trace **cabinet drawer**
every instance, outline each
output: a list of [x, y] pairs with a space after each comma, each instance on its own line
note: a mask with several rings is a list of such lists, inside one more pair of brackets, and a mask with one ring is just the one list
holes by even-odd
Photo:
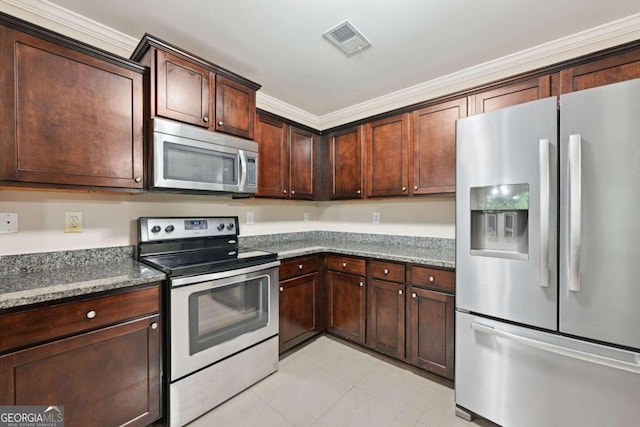
[[279, 270], [279, 280], [285, 280], [289, 278], [307, 274], [319, 270], [320, 262], [318, 256], [312, 256], [308, 257], [300, 257], [282, 261]]
[[413, 265], [411, 268], [411, 284], [444, 291], [444, 292], [455, 293], [455, 276], [454, 272], [450, 271], [435, 269]]
[[378, 261], [372, 260], [370, 263], [370, 273], [372, 277], [386, 280], [391, 281], [403, 283], [405, 282], [405, 265], [401, 263], [395, 263], [382, 261]]
[[107, 296], [60, 304], [49, 307], [41, 308], [0, 316], [0, 352], [13, 348], [35, 344], [39, 342], [92, 329], [148, 314], [159, 312], [159, 285], [149, 288]]
[[326, 265], [328, 269], [352, 274], [364, 276], [366, 273], [366, 263], [364, 259], [336, 256], [328, 256], [326, 259]]

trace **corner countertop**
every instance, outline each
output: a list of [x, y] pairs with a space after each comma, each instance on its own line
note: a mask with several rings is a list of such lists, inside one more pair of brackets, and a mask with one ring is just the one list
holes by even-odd
[[164, 280], [166, 274], [133, 260], [133, 246], [123, 247], [18, 255], [0, 256], [0, 310], [75, 296], [128, 287]]
[[340, 254], [419, 264], [428, 266], [455, 269], [455, 244], [453, 239], [443, 239], [423, 237], [378, 235], [354, 233], [322, 232], [305, 232], [303, 233], [289, 233], [274, 235], [241, 237], [240, 243], [244, 246], [272, 252], [277, 252], [279, 259], [284, 259], [313, 254], [328, 252]]

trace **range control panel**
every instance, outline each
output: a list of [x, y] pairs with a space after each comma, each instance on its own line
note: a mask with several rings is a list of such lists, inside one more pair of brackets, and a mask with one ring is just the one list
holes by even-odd
[[234, 217], [188, 217], [166, 218], [139, 218], [140, 236], [140, 241], [145, 242], [165, 240], [197, 238], [208, 237], [219, 237], [223, 236], [236, 238], [239, 233], [239, 229], [238, 216]]

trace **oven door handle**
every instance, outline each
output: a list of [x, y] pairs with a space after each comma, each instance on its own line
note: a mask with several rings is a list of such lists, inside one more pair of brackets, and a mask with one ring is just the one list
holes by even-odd
[[185, 277], [171, 278], [171, 287], [174, 288], [192, 284], [210, 281], [248, 274], [265, 270], [280, 266], [280, 261], [272, 261], [274, 262], [265, 263], [243, 268], [230, 270], [214, 273], [205, 274]]

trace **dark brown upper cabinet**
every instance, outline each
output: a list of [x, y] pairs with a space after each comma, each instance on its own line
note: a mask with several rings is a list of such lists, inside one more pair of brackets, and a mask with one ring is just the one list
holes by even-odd
[[628, 53], [609, 57], [560, 71], [560, 93], [563, 94], [633, 79], [640, 78], [640, 50]]
[[144, 67], [32, 25], [0, 14], [0, 153], [0, 180], [4, 185], [134, 191], [143, 190]]
[[253, 140], [254, 134], [256, 91], [261, 87], [257, 84], [157, 38], [147, 34], [142, 38], [131, 58], [151, 68], [150, 117], [160, 116], [203, 127], [212, 131], [218, 131]]
[[247, 86], [220, 75], [216, 75], [215, 118], [215, 130], [239, 136], [250, 139], [254, 139], [254, 129], [256, 102], [256, 91]]
[[258, 185], [257, 197], [287, 198], [313, 200], [315, 196], [315, 144], [316, 138], [313, 133], [290, 126], [279, 120], [263, 114], [258, 114], [256, 140], [259, 146]]
[[409, 194], [409, 114], [405, 113], [365, 124], [366, 144], [366, 162], [367, 196], [371, 197], [405, 195]]
[[329, 135], [329, 158], [330, 182], [329, 197], [331, 200], [344, 199], [359, 199], [364, 197], [363, 184], [364, 186], [363, 171], [363, 167], [364, 159], [362, 145], [361, 127], [358, 126], [350, 129], [335, 133]]
[[413, 185], [411, 189], [412, 194], [449, 193], [455, 193], [456, 141], [456, 120], [467, 116], [467, 98], [446, 102], [421, 109], [413, 112], [413, 121], [414, 131], [412, 137], [412, 173]]
[[469, 115], [488, 112], [544, 98], [551, 96], [551, 75], [547, 75], [540, 77], [482, 92], [469, 97]]

